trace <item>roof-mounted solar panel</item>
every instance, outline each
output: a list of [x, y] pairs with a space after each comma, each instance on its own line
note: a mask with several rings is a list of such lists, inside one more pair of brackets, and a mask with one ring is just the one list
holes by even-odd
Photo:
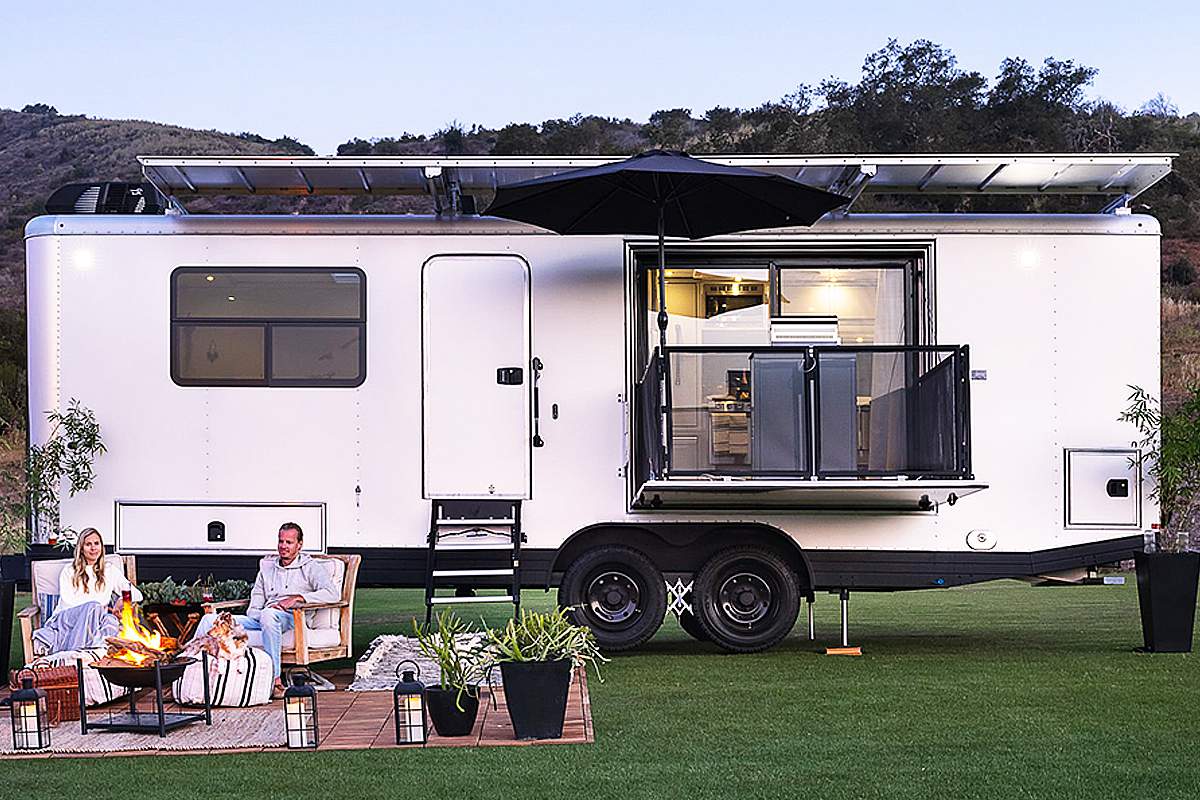
[[[447, 202], [452, 206], [470, 193], [485, 195], [506, 184], [619, 161], [622, 156], [365, 156], [313, 157], [277, 156], [139, 156], [145, 178], [167, 197], [182, 195], [367, 195], [413, 194], [433, 196], [439, 212]], [[780, 175], [807, 185], [856, 198], [864, 194], [1046, 195], [1057, 194], [1092, 194], [1119, 198], [1125, 204], [1170, 174], [1173, 154], [1085, 154], [979, 155], [914, 154], [910, 155], [696, 155], [707, 161]]]

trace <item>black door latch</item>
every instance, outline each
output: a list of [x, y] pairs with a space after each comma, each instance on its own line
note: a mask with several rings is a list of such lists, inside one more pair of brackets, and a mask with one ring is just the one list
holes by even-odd
[[497, 368], [497, 383], [501, 385], [519, 385], [523, 384], [523, 373], [524, 371], [522, 367]]

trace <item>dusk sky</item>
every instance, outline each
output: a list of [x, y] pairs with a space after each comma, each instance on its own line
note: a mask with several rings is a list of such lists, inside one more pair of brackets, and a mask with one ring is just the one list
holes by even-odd
[[752, 107], [828, 77], [857, 81], [864, 57], [895, 37], [902, 45], [923, 37], [951, 49], [962, 67], [993, 79], [1004, 56], [1022, 56], [1037, 66], [1046, 57], [1074, 60], [1101, 70], [1090, 93], [1133, 111], [1161, 91], [1184, 113], [1200, 110], [1200, 85], [1195, 68], [1200, 19], [1194, 2], [1093, 2], [921, 3], [639, 3], [614, 0], [601, 4], [468, 2], [391, 3], [213, 2], [198, 3], [66, 3], [31, 5], [4, 15], [4, 47], [0, 52], [0, 107], [15, 109], [37, 101], [93, 117], [144, 119], [196, 128], [296, 137], [324, 155], [348, 139], [434, 132], [454, 121], [495, 127], [586, 113], [644, 121], [654, 110], [687, 106], [697, 117], [712, 106]]

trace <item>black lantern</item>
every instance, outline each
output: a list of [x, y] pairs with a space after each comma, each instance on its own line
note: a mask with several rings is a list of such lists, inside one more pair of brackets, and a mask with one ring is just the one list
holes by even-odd
[[319, 729], [317, 705], [317, 693], [315, 687], [307, 683], [305, 674], [293, 673], [292, 684], [284, 692], [284, 709], [288, 749], [315, 749], [319, 743]]
[[[420, 673], [419, 667], [415, 662], [406, 660], [399, 664], [396, 671], [401, 676], [393, 691], [396, 744], [426, 744], [427, 734], [425, 711], [425, 687], [417, 678]], [[414, 668], [400, 671], [407, 664]]]
[[47, 710], [47, 697], [44, 691], [34, 687], [32, 677], [26, 676], [22, 678], [22, 687], [11, 693], [11, 714], [14, 750], [23, 751], [42, 750], [50, 747], [50, 735]]

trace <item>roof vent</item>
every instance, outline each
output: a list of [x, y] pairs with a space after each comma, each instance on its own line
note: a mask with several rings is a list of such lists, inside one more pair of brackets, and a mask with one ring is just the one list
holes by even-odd
[[157, 190], [149, 183], [101, 182], [72, 184], [63, 187], [54, 192], [46, 203], [46, 211], [50, 214], [164, 214], [165, 205]]

